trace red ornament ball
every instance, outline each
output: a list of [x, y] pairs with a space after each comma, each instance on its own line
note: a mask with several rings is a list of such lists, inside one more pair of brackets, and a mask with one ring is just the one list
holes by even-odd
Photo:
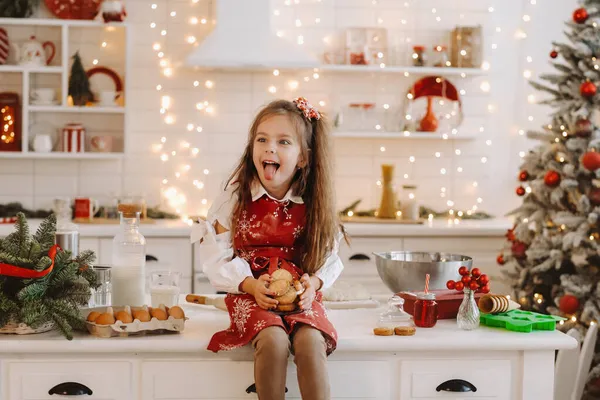
[[516, 190], [516, 194], [519, 196], [521, 196], [525, 195], [526, 191], [522, 186], [519, 186]]
[[591, 203], [595, 206], [596, 206], [600, 205], [600, 188], [591, 188], [589, 193], [588, 196], [589, 199]]
[[479, 284], [475, 281], [471, 281], [469, 285], [469, 287], [470, 289], [475, 291], [476, 290], [479, 288]]
[[558, 52], [556, 50], [552, 50], [550, 54], [550, 56], [553, 60], [554, 59], [558, 57]]
[[480, 289], [482, 293], [486, 294], [490, 292], [490, 286], [486, 284], [487, 285], [485, 285]]
[[560, 311], [566, 314], [573, 314], [579, 309], [580, 303], [578, 298], [574, 296], [569, 294], [565, 294], [560, 298], [559, 303], [559, 307]]
[[459, 281], [455, 283], [455, 289], [458, 291], [463, 291], [464, 287], [464, 284], [461, 282]]
[[497, 260], [496, 260], [499, 265], [504, 265], [505, 263], [505, 262], [504, 258], [502, 254], [501, 254], [497, 256]]
[[592, 97], [596, 94], [597, 90], [597, 86], [593, 83], [589, 81], [588, 81], [581, 83], [580, 90], [580, 94], [585, 97]]
[[467, 267], [465, 266], [461, 266], [458, 271], [461, 276], [465, 276], [469, 275], [469, 271]]
[[600, 153], [593, 151], [587, 151], [582, 157], [581, 161], [583, 165], [587, 170], [592, 171], [596, 171], [599, 167], [600, 169]]
[[518, 240], [512, 243], [511, 250], [512, 252], [514, 257], [519, 258], [525, 258], [526, 256], [526, 251], [528, 246], [524, 243]]
[[449, 280], [446, 285], [446, 287], [450, 290], [454, 290], [455, 288], [455, 286], [456, 282], [452, 280]]
[[582, 118], [577, 120], [576, 125], [576, 132], [575, 132], [578, 137], [588, 137], [592, 134], [593, 126], [590, 120], [586, 118]]
[[551, 187], [555, 187], [559, 185], [561, 178], [557, 171], [551, 170], [546, 173], [546, 174], [544, 178], [544, 182], [547, 186]]
[[489, 283], [489, 279], [488, 275], [484, 274], [482, 274], [479, 278], [479, 283], [482, 285], [487, 285]]
[[472, 277], [476, 278], [480, 277], [481, 273], [480, 269], [478, 268], [473, 268], [471, 271], [471, 273]]
[[584, 8], [577, 8], [573, 13], [573, 21], [579, 24], [585, 23], [589, 17], [587, 10]]
[[519, 173], [519, 181], [523, 182], [528, 180], [529, 179], [529, 175], [527, 171], [524, 170]]
[[471, 277], [467, 275], [465, 275], [461, 278], [461, 282], [466, 285], [469, 285], [471, 281]]

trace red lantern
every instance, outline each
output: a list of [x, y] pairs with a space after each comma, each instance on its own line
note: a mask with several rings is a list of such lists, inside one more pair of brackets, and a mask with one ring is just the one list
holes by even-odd
[[551, 170], [546, 173], [546, 174], [544, 178], [544, 182], [547, 186], [551, 187], [555, 187], [559, 185], [561, 178], [559, 174], [555, 171]]
[[553, 59], [557, 58], [558, 54], [559, 53], [555, 50], [552, 50], [550, 54], [550, 57]]
[[529, 175], [527, 171], [524, 170], [519, 173], [519, 180], [523, 182], [528, 180], [529, 179]]
[[587, 10], [584, 8], [579, 8], [574, 11], [573, 15], [573, 19], [575, 23], [581, 24], [586, 22], [589, 16]]
[[519, 196], [523, 196], [526, 192], [524, 188], [521, 186], [519, 186], [516, 190], [516, 194]]
[[17, 93], [0, 93], [0, 151], [21, 151], [21, 106], [19, 96]]
[[590, 171], [596, 171], [599, 167], [600, 169], [600, 153], [592, 151], [587, 151], [583, 156], [581, 160], [582, 163], [585, 168]]
[[560, 311], [566, 314], [572, 314], [576, 312], [579, 308], [580, 303], [578, 298], [574, 296], [569, 294], [565, 294], [560, 298], [559, 303], [559, 307]]
[[595, 84], [589, 81], [588, 81], [581, 83], [580, 90], [580, 94], [585, 97], [592, 97], [596, 94], [597, 90], [597, 88]]

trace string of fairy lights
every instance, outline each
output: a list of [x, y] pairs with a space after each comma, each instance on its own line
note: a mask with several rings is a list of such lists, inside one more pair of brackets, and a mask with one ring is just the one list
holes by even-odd
[[[152, 144], [152, 150], [162, 162], [171, 165], [174, 171], [170, 176], [161, 177], [163, 198], [183, 219], [191, 223], [188, 216], [191, 210], [186, 193], [192, 190], [203, 190], [205, 186], [204, 180], [210, 172], [207, 168], [193, 172], [190, 163], [180, 161], [199, 156], [200, 148], [194, 145], [195, 140], [188, 134], [199, 134], [203, 132], [202, 124], [179, 120], [172, 96], [165, 87], [169, 85], [158, 82], [154, 88], [161, 93], [159, 109], [165, 124], [176, 130], [181, 129], [184, 140], [179, 141], [162, 136], [159, 143]], [[203, 25], [210, 25], [216, 22], [211, 15], [199, 15], [200, 3], [208, 0], [189, 0], [189, 10], [178, 12], [170, 8], [171, 4], [167, 1], [160, 6], [155, 3], [148, 4], [156, 17], [151, 19], [148, 29], [160, 32], [160, 38], [152, 46], [163, 80], [176, 78], [179, 64], [170, 59], [165, 45], [169, 23], [186, 23], [190, 32]], [[307, 4], [324, 3], [332, 0], [285, 0], [272, 10], [275, 19], [283, 15], [286, 7], [290, 7], [294, 14], [293, 25], [276, 31], [277, 36], [287, 38], [302, 47], [306, 44], [307, 29], [324, 25], [327, 21], [323, 15], [312, 15], [310, 21], [301, 8]], [[294, 77], [292, 73], [286, 75], [275, 67], [272, 71], [272, 82], [266, 85], [265, 90], [274, 96], [285, 90], [293, 92], [299, 91], [304, 83], [321, 79], [324, 72], [317, 68]], [[452, 197], [457, 194], [457, 190], [445, 184], [439, 190], [440, 197], [445, 199], [452, 218], [447, 222], [457, 224], [465, 214], [470, 215], [478, 210], [484, 200], [480, 195], [474, 194], [474, 204], [468, 209], [458, 210]], [[205, 100], [198, 100], [195, 105], [199, 120], [217, 117], [217, 105]], [[465, 172], [463, 152], [456, 144], [451, 155], [452, 167], [459, 174]], [[193, 88], [203, 88], [208, 91], [216, 89], [219, 83], [210, 79], [202, 80], [194, 79], [184, 85]], [[514, 34], [515, 40], [523, 40], [527, 38], [526, 28], [531, 19], [529, 13], [522, 16], [522, 25]], [[371, 5], [377, 12], [375, 18], [376, 25], [383, 25], [386, 19], [385, 10], [379, 7], [379, 0], [372, 0]], [[486, 39], [491, 51], [497, 50], [503, 29], [498, 25], [494, 30], [495, 35], [490, 42]], [[185, 33], [181, 40], [190, 46], [190, 52], [200, 41], [191, 33]], [[439, 9], [431, 8], [430, 15], [438, 24], [447, 18]], [[402, 2], [404, 8], [426, 13], [415, 0]], [[483, 80], [478, 89], [484, 94], [494, 93], [489, 80]], [[327, 33], [322, 38], [323, 46], [330, 46], [333, 41], [332, 33]], [[442, 140], [449, 140], [459, 133], [457, 128], [442, 135]], [[408, 35], [402, 40], [408, 49], [416, 39]], [[439, 169], [440, 176], [446, 176], [452, 171], [448, 165]], [[535, 74], [530, 67], [522, 72], [526, 80]], [[497, 106], [491, 101], [486, 108], [490, 114], [497, 111]], [[329, 106], [327, 99], [316, 99], [316, 103], [321, 107]], [[417, 156], [409, 155], [408, 160], [412, 166], [419, 163]], [[485, 72], [492, 68], [489, 61], [484, 60], [481, 67]], [[379, 67], [387, 68], [386, 57], [382, 55]], [[444, 156], [443, 151], [434, 151], [433, 156], [438, 159]], [[482, 165], [489, 163], [488, 156], [478, 158]], [[476, 193], [480, 183], [474, 179], [471, 184]], [[527, 94], [528, 103], [535, 103], [535, 95]], [[492, 0], [487, 12], [491, 14], [496, 11]], [[208, 203], [208, 199], [202, 198], [201, 203], [205, 212]], [[414, 118], [409, 110], [404, 117], [408, 121]], [[458, 90], [463, 98], [468, 95], [465, 88]], [[486, 131], [486, 126], [480, 126], [478, 132], [483, 135]], [[400, 19], [400, 26], [409, 24], [407, 19]], [[383, 124], [378, 122], [373, 128], [380, 131]], [[407, 172], [401, 176], [409, 182], [411, 177]], [[488, 139], [484, 141], [487, 147], [492, 147], [492, 141]], [[386, 153], [386, 147], [382, 144], [379, 148], [381, 153]], [[390, 103], [379, 106], [389, 111]], [[404, 72], [404, 78], [411, 78], [411, 72]], [[530, 6], [535, 6], [537, 0], [529, 0]], [[524, 135], [525, 129], [517, 129], [519, 135]], [[410, 137], [411, 131], [403, 131], [404, 136]], [[527, 64], [533, 61], [531, 57], [526, 56]], [[458, 19], [463, 20], [466, 15], [460, 14]], [[411, 93], [407, 93], [407, 99], [411, 101]], [[526, 154], [522, 151], [518, 154], [522, 157]], [[459, 77], [468, 78], [464, 73]], [[375, 183], [381, 185], [380, 180]]]

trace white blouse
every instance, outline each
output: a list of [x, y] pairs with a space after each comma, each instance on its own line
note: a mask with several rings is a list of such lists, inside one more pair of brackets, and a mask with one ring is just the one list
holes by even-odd
[[[239, 284], [247, 277], [253, 276], [248, 262], [242, 258], [235, 256], [230, 232], [217, 234], [214, 227], [216, 221], [226, 229], [231, 230], [231, 218], [236, 199], [233, 185], [229, 185], [228, 189], [223, 191], [213, 203], [208, 213], [206, 220], [200, 220], [194, 225], [191, 235], [191, 243], [200, 241], [199, 250], [199, 258], [202, 264], [203, 271], [213, 286], [219, 291], [239, 294]], [[342, 272], [343, 264], [338, 255], [340, 241], [343, 236], [341, 231], [335, 241], [333, 250], [323, 265], [315, 274], [323, 283], [321, 289], [329, 288]], [[255, 183], [252, 188], [252, 201], [256, 201], [265, 194], [272, 198], [260, 183]], [[298, 204], [303, 204], [302, 197], [292, 195], [291, 188], [283, 199], [278, 201], [288, 200]]]

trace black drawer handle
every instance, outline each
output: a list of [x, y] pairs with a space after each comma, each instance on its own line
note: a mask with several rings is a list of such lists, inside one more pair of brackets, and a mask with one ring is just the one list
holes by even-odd
[[349, 260], [371, 260], [371, 259], [368, 255], [361, 253], [356, 253], [349, 257]]
[[154, 256], [150, 255], [146, 255], [146, 261], [158, 261], [158, 259]]
[[91, 389], [84, 385], [76, 382], [65, 382], [55, 386], [49, 390], [48, 394], [51, 395], [73, 396], [92, 395], [93, 393]]
[[450, 392], [476, 392], [477, 388], [469, 382], [461, 379], [454, 379], [443, 382], [436, 389], [437, 392], [443, 391]]
[[[255, 383], [253, 383], [246, 389], [246, 393], [250, 394], [251, 393], [257, 393], [256, 391], [256, 387]], [[288, 391], [287, 387], [285, 387], [285, 393], [289, 392]]]

